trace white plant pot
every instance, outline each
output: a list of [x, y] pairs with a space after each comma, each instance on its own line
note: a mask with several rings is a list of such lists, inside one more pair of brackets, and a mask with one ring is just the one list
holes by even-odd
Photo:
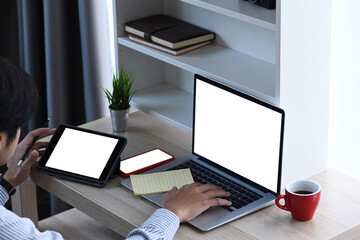
[[113, 130], [115, 132], [126, 132], [128, 129], [128, 119], [130, 108], [123, 110], [114, 110], [110, 108], [109, 108], [110, 110], [112, 122]]

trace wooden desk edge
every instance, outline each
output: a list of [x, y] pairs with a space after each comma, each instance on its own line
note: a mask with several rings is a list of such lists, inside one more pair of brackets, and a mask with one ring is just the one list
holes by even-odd
[[[109, 228], [116, 232], [122, 236], [126, 236], [130, 231], [138, 226], [135, 225], [128, 222], [127, 219], [124, 219], [114, 214], [111, 210], [104, 208], [98, 203], [93, 201], [85, 196], [80, 199], [78, 198], [79, 192], [67, 184], [67, 180], [60, 179], [52, 177], [41, 173], [35, 172], [31, 174], [31, 179], [35, 184], [49, 192], [50, 192], [60, 199], [86, 214], [91, 217], [97, 220]], [[94, 191], [99, 189], [94, 187]], [[102, 215], [101, 219], [99, 219], [99, 215]], [[76, 183], [80, 185], [80, 183]]]

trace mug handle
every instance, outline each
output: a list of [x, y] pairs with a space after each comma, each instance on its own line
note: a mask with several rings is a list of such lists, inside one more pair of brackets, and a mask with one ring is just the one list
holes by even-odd
[[[290, 211], [290, 209], [287, 204], [287, 196], [285, 195], [278, 195], [275, 200], [276, 205], [281, 209], [288, 211]], [[282, 199], [284, 199], [285, 204], [283, 205], [282, 205], [278, 202]]]

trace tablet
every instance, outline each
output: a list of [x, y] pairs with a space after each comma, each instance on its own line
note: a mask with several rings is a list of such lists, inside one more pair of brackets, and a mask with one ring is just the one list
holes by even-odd
[[62, 124], [57, 128], [37, 166], [38, 171], [51, 175], [99, 187], [103, 187], [114, 171], [120, 160], [120, 155], [124, 148], [127, 142], [126, 138], [69, 125]]

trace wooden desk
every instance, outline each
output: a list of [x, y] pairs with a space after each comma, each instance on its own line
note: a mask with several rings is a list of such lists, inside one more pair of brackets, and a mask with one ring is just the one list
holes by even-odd
[[[273, 205], [247, 216], [234, 221], [208, 232], [201, 232], [186, 224], [182, 224], [174, 239], [317, 239], [329, 239], [333, 237], [337, 239], [343, 239], [347, 237], [360, 237], [360, 182], [332, 170], [328, 170], [310, 178], [322, 184], [322, 195], [318, 209], [312, 221], [300, 222], [293, 220], [288, 212], [279, 209]], [[99, 221], [122, 236], [126, 236], [129, 231], [140, 226], [158, 207], [139, 196], [135, 196], [121, 185], [122, 178], [118, 177], [110, 180], [104, 188], [97, 188], [52, 177], [32, 171], [31, 178], [33, 182], [83, 212]], [[163, 148], [178, 157], [188, 154], [191, 149], [191, 134], [185, 132], [141, 112], [136, 112], [130, 115], [128, 133], [118, 134], [128, 138], [128, 143], [122, 155], [123, 158], [157, 147]], [[88, 128], [106, 132], [112, 133], [111, 121], [108, 117], [83, 125]]]

